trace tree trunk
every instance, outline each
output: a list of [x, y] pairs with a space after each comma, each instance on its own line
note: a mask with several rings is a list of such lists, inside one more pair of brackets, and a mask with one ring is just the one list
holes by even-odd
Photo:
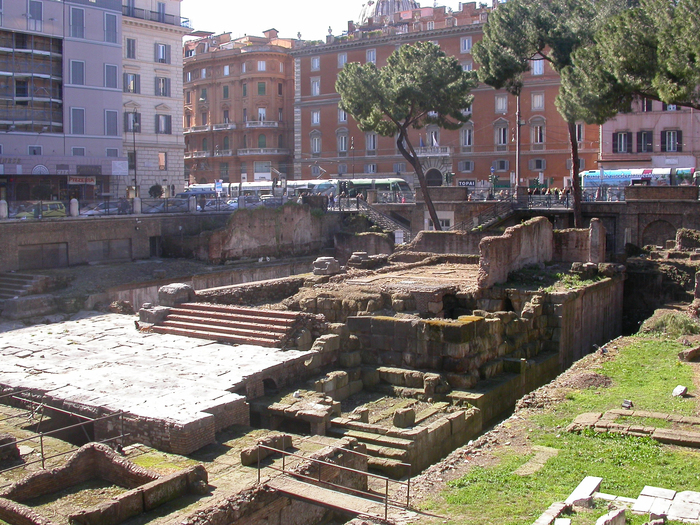
[[581, 188], [581, 184], [579, 174], [579, 156], [575, 122], [568, 122], [568, 127], [571, 152], [571, 168], [570, 173], [572, 181], [574, 224], [574, 228], [582, 228], [583, 224], [581, 204], [582, 195]]
[[436, 231], [442, 231], [442, 230], [434, 205], [430, 196], [427, 184], [420, 161], [409, 139], [404, 130], [401, 130], [397, 142], [397, 146], [402, 155], [412, 166], [418, 179], [420, 187], [423, 193], [424, 201], [429, 213], [433, 226]]

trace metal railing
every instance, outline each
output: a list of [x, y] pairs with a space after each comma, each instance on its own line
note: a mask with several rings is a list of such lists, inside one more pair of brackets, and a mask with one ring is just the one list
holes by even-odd
[[[322, 469], [324, 465], [330, 468], [361, 475], [368, 478], [378, 479], [384, 481], [385, 490], [383, 498], [384, 504], [384, 519], [387, 519], [389, 503], [410, 508], [410, 496], [411, 464], [401, 462], [397, 464], [408, 468], [408, 481], [393, 480], [387, 477], [351, 468], [289, 452], [264, 445], [257, 444], [257, 463], [258, 485], [261, 481], [261, 464], [260, 449], [282, 454], [282, 468], [277, 467], [273, 464], [266, 467], [293, 477], [327, 485], [333, 487], [372, 498], [382, 497], [375, 493], [336, 484], [322, 479]], [[286, 469], [285, 457], [292, 457], [318, 465], [318, 477], [312, 477]], [[406, 502], [389, 499], [389, 482], [406, 487]], [[342, 451], [369, 458], [370, 456], [349, 449], [341, 448]]]
[[178, 16], [156, 11], [151, 11], [133, 7], [127, 5], [123, 5], [122, 15], [124, 16], [161, 23], [189, 28], [191, 28], [191, 24], [188, 18], [185, 18]]

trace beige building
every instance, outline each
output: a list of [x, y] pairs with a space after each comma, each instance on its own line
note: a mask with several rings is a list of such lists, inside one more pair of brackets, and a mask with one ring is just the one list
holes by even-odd
[[185, 169], [191, 183], [203, 183], [218, 180], [230, 182], [269, 180], [291, 171], [294, 90], [293, 77], [293, 62], [289, 53], [296, 40], [278, 38], [277, 30], [271, 29], [264, 32], [264, 37], [247, 36], [232, 40], [230, 34], [212, 35], [184, 43], [184, 101]]
[[191, 32], [188, 20], [180, 17], [180, 0], [125, 0], [123, 7], [122, 30], [123, 60], [123, 132], [124, 149], [129, 159], [130, 193], [140, 196], [148, 196], [148, 190], [152, 185], [161, 184], [169, 196], [184, 188], [184, 167], [183, 162], [184, 142], [182, 130], [182, 37]]

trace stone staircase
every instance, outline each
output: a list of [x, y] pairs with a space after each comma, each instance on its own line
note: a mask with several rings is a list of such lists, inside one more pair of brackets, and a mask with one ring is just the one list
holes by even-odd
[[411, 230], [402, 224], [385, 214], [380, 212], [363, 200], [358, 200], [358, 206], [359, 210], [368, 215], [368, 216], [372, 222], [387, 231], [392, 231], [401, 230], [404, 236], [403, 240], [405, 244], [411, 241]]
[[251, 344], [268, 347], [282, 347], [292, 335], [300, 318], [300, 314], [296, 312], [279, 311], [259, 309], [236, 306], [218, 305], [203, 303], [184, 303], [172, 308], [164, 321], [153, 326], [153, 331], [157, 333], [177, 335], [237, 344]]
[[450, 229], [450, 231], [471, 231], [486, 230], [499, 224], [514, 213], [513, 203], [509, 200], [504, 200], [496, 203], [491, 206], [475, 217], [467, 221], [457, 224]]
[[5, 301], [12, 298], [31, 294], [34, 287], [38, 280], [44, 278], [32, 275], [16, 273], [0, 273], [0, 310], [1, 312]]

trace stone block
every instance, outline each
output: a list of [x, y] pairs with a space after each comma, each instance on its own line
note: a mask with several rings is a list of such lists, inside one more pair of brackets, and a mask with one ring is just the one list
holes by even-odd
[[362, 391], [363, 389], [363, 381], [361, 380], [357, 380], [350, 382], [348, 386], [350, 391], [350, 396], [354, 395]]
[[20, 459], [20, 452], [18, 447], [16, 443], [16, 438], [9, 434], [0, 434], [0, 463], [7, 461], [14, 461]]
[[313, 271], [314, 275], [334, 275], [340, 273], [341, 269], [338, 260], [332, 257], [318, 257], [313, 263]]
[[12, 298], [5, 300], [2, 315], [7, 318], [14, 320], [31, 318], [51, 314], [55, 312], [57, 308], [55, 296], [45, 294], [43, 295], [32, 295]]
[[596, 525], [625, 525], [626, 522], [625, 509], [617, 509], [613, 510], [597, 519]]
[[379, 371], [375, 368], [363, 367], [361, 373], [362, 382], [365, 388], [370, 389], [379, 384], [380, 380], [380, 375]]
[[415, 410], [411, 408], [402, 408], [395, 411], [393, 418], [393, 426], [400, 428], [407, 428], [413, 426], [415, 422]]
[[183, 472], [178, 472], [147, 484], [140, 487], [143, 497], [144, 512], [147, 512], [156, 508], [163, 504], [184, 494], [187, 492], [187, 475]]
[[340, 353], [339, 358], [339, 363], [342, 367], [347, 368], [354, 368], [360, 366], [362, 362], [362, 357], [360, 351], [356, 351], [352, 352], [344, 352]]
[[359, 421], [365, 423], [369, 423], [369, 409], [365, 407], [358, 407], [353, 410], [352, 414], [356, 415], [357, 416]]
[[582, 481], [570, 495], [565, 502], [570, 505], [586, 506], [586, 502], [590, 499], [592, 502], [592, 494], [598, 491], [602, 482], [602, 478], [599, 477], [587, 476]]
[[394, 319], [389, 317], [372, 317], [371, 328], [373, 335], [385, 336], [393, 338], [395, 334], [395, 325], [396, 323]]
[[160, 306], [176, 306], [183, 303], [192, 302], [196, 302], [196, 294], [192, 286], [182, 283], [172, 283], [161, 287], [158, 291], [158, 301]]
[[142, 308], [139, 312], [139, 318], [141, 322], [152, 324], [160, 324], [164, 321], [172, 309], [169, 307], [159, 306], [155, 306], [150, 308]]
[[344, 386], [336, 389], [332, 394], [333, 399], [336, 401], [342, 401], [350, 397], [350, 388], [347, 384]]
[[372, 331], [372, 318], [365, 316], [350, 316], [347, 318], [347, 322], [348, 330], [352, 333], [359, 333], [370, 334]]
[[408, 371], [404, 373], [406, 387], [422, 389], [424, 385], [424, 380], [423, 378], [424, 374], [418, 371]]
[[694, 361], [700, 357], [700, 345], [689, 349], [685, 349], [678, 354], [678, 356], [681, 361], [688, 362]]

